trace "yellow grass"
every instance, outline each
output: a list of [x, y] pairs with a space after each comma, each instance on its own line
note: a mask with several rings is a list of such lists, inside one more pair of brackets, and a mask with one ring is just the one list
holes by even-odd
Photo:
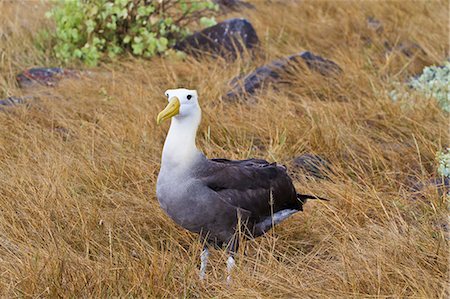
[[[232, 63], [217, 59], [173, 61], [158, 57], [149, 61], [129, 58], [113, 64], [104, 64], [80, 80], [65, 80], [57, 87], [22, 92], [15, 84], [14, 75], [25, 67], [54, 64], [52, 58], [36, 50], [33, 40], [39, 29], [50, 25], [44, 17], [48, 4], [30, 1], [0, 1], [0, 96], [39, 94], [35, 106], [9, 109], [0, 115], [0, 295], [7, 298], [24, 297], [283, 298], [448, 298], [448, 235], [441, 227], [448, 219], [447, 203], [433, 187], [414, 199], [410, 186], [436, 176], [435, 152], [449, 144], [448, 118], [433, 101], [420, 100], [410, 108], [392, 102], [387, 94], [393, 87], [392, 82], [403, 80], [426, 65], [442, 62], [449, 54], [449, 1], [255, 1], [256, 9], [226, 16], [245, 16], [255, 25], [265, 54], [251, 62], [248, 56]], [[164, 90], [178, 87], [198, 89], [204, 116], [198, 136], [198, 146], [210, 157], [244, 158], [259, 157], [286, 164], [301, 153], [315, 153], [327, 158], [334, 165], [330, 180], [294, 180], [298, 191], [331, 198], [330, 202], [309, 202], [305, 209], [280, 225], [267, 236], [244, 244], [239, 254], [233, 284], [228, 287], [225, 282], [225, 252], [213, 251], [206, 282], [198, 281], [200, 245], [196, 236], [176, 226], [161, 210], [155, 197], [155, 184], [159, 168], [161, 151], [168, 125], [156, 127], [155, 116], [165, 103]], [[263, 91], [253, 104], [227, 104], [220, 101], [230, 78], [273, 59], [306, 50], [335, 60], [345, 72], [336, 79], [326, 80], [315, 73], [301, 72], [291, 78], [293, 84]], [[386, 54], [382, 46], [385, 39], [398, 44], [406, 39], [420, 44], [426, 53], [409, 58], [395, 52]], [[365, 26], [368, 15], [383, 21], [384, 33], [379, 37]], [[363, 35], [372, 37], [373, 47], [364, 46]]]

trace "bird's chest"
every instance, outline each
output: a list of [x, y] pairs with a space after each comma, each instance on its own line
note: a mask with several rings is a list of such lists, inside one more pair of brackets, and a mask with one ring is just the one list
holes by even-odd
[[182, 182], [174, 180], [170, 182], [163, 179], [158, 179], [157, 188], [157, 197], [161, 207], [165, 211], [168, 216], [178, 224], [188, 229], [195, 231], [201, 229], [202, 224], [202, 220], [200, 216], [204, 205], [202, 198], [198, 193], [198, 187], [192, 182], [188, 181]]

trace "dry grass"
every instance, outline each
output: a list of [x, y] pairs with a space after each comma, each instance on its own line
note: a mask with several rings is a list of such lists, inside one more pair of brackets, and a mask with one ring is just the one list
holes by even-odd
[[[415, 182], [424, 182], [436, 174], [435, 152], [449, 143], [448, 118], [433, 102], [424, 101], [409, 109], [393, 103], [387, 95], [394, 81], [399, 81], [426, 65], [443, 61], [449, 54], [449, 1], [380, 1], [348, 2], [288, 1], [280, 3], [256, 1], [257, 10], [242, 12], [255, 25], [266, 55], [251, 62], [246, 57], [231, 64], [222, 60], [172, 61], [158, 58], [148, 61], [130, 59], [99, 67], [90, 77], [63, 81], [57, 88], [36, 90], [39, 100], [31, 108], [17, 107], [0, 114], [0, 295], [7, 297], [109, 297], [324, 298], [411, 298], [448, 298], [448, 237], [440, 226], [448, 220], [447, 202], [432, 188], [415, 200], [410, 188]], [[197, 280], [200, 247], [195, 236], [175, 226], [161, 210], [155, 197], [155, 184], [167, 125], [156, 127], [155, 116], [164, 104], [163, 90], [181, 86], [198, 89], [204, 114], [197, 145], [209, 156], [235, 158], [260, 157], [285, 163], [295, 156], [306, 152], [319, 154], [331, 161], [334, 173], [328, 181], [295, 181], [298, 190], [332, 198], [329, 203], [313, 202], [266, 237], [246, 243], [239, 258], [233, 285], [227, 288], [224, 277], [226, 255], [214, 250], [206, 282]], [[332, 59], [342, 66], [344, 74], [335, 80], [325, 80], [317, 74], [300, 73], [292, 78], [293, 84], [277, 90], [269, 89], [262, 93], [255, 104], [224, 104], [219, 99], [231, 77], [277, 57], [307, 49]], [[45, 5], [37, 1], [16, 2], [0, 1], [0, 96], [21, 95], [14, 82], [14, 75], [23, 68], [53, 62], [35, 49], [32, 38], [45, 23]], [[425, 52], [409, 58], [397, 53], [385, 54], [382, 45], [386, 38], [394, 44], [408, 39], [421, 45]], [[365, 23], [369, 15], [382, 20], [385, 31], [381, 37], [371, 33]], [[361, 36], [372, 36], [373, 47], [365, 46]]]

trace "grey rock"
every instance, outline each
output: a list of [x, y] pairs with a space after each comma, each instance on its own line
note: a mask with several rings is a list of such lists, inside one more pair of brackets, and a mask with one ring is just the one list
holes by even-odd
[[236, 18], [219, 23], [214, 26], [205, 29], [190, 36], [179, 42], [175, 45], [174, 49], [186, 52], [196, 57], [207, 54], [217, 57], [218, 56], [226, 58], [235, 59], [244, 52], [244, 49], [253, 49], [259, 42], [255, 29], [248, 20]]
[[369, 30], [367, 32], [363, 30], [363, 34], [361, 36], [362, 41], [363, 41], [365, 46], [368, 47], [372, 45], [373, 45], [374, 39], [378, 39], [382, 34], [384, 30], [384, 28], [382, 22], [375, 18], [371, 16], [366, 19], [366, 23], [367, 27]]
[[311, 70], [318, 72], [322, 75], [325, 76], [329, 76], [335, 74], [341, 73], [342, 69], [334, 62], [330, 60], [320, 57], [322, 56], [315, 55], [308, 51], [303, 51], [305, 52], [300, 53], [300, 55], [294, 55], [289, 57], [289, 60], [291, 60], [296, 56], [300, 56]]
[[328, 178], [328, 174], [332, 172], [330, 163], [325, 159], [318, 155], [310, 154], [302, 154], [294, 159], [292, 162], [292, 170], [295, 172], [301, 171], [303, 173], [316, 178], [320, 179], [324, 179]]
[[422, 47], [418, 44], [410, 41], [405, 41], [401, 43], [396, 47], [396, 50], [401, 52], [404, 55], [408, 57], [412, 57], [414, 55], [418, 53], [426, 54]]
[[426, 55], [426, 53], [422, 47], [418, 44], [408, 40], [400, 42], [398, 45], [394, 46], [393, 47], [389, 41], [385, 41], [384, 44], [385, 49], [387, 53], [396, 51], [401, 53], [407, 57], [411, 57], [415, 55], [420, 53], [421, 54]]
[[254, 5], [250, 3], [240, 0], [214, 0], [214, 3], [218, 4], [221, 11], [227, 12], [234, 11], [238, 11], [242, 9], [254, 9]]
[[56, 135], [62, 138], [63, 141], [68, 141], [72, 134], [72, 132], [68, 129], [64, 127], [60, 126], [56, 126], [53, 130], [55, 134]]
[[65, 69], [57, 67], [37, 67], [24, 70], [24, 71], [16, 76], [16, 79], [20, 87], [25, 88], [34, 86], [38, 84], [46, 86], [55, 86], [61, 78], [69, 76], [74, 77], [77, 73], [75, 70]]
[[371, 16], [367, 18], [367, 27], [376, 33], [379, 34], [383, 33], [384, 29], [382, 23], [382, 22], [375, 18]]
[[419, 182], [415, 184], [412, 188], [414, 195], [413, 199], [417, 199], [418, 196], [422, 196], [422, 195], [427, 189], [432, 188], [436, 188], [438, 192], [439, 195], [442, 196], [445, 194], [450, 194], [450, 178], [446, 177], [440, 177], [436, 178], [433, 178], [425, 182]]
[[14, 106], [27, 103], [28, 101], [32, 99], [32, 97], [28, 96], [26, 97], [10, 97], [0, 100], [0, 106]]
[[260, 67], [251, 73], [245, 76], [239, 76], [232, 79], [230, 83], [231, 89], [226, 94], [223, 100], [235, 100], [244, 95], [251, 95], [269, 83], [278, 82], [285, 75], [289, 74], [297, 66], [302, 63], [305, 63], [310, 70], [315, 71], [324, 76], [330, 76], [338, 74], [342, 72], [342, 70], [337, 64], [332, 61], [313, 54], [308, 51], [307, 51], [292, 55], [285, 58], [276, 60], [266, 65]]

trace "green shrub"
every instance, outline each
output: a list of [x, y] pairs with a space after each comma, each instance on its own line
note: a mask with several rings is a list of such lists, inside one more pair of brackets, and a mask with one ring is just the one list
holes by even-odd
[[415, 78], [410, 81], [409, 85], [416, 90], [421, 92], [427, 97], [434, 98], [442, 109], [447, 112], [450, 112], [450, 62], [446, 62], [443, 66], [433, 66], [424, 68], [423, 72], [419, 77]]
[[[425, 67], [422, 73], [408, 82], [408, 86], [428, 99], [432, 99], [436, 100], [441, 109], [446, 112], [450, 112], [450, 61], [446, 61], [443, 66], [437, 66]], [[391, 99], [395, 101], [406, 98], [406, 99], [410, 96], [409, 92], [399, 92], [395, 90], [390, 93]]]
[[47, 14], [56, 21], [56, 31], [55, 35], [56, 43], [54, 49], [56, 57], [63, 62], [68, 62], [78, 58], [90, 66], [96, 65], [100, 59], [106, 55], [112, 58], [124, 52], [130, 52], [136, 56], [149, 57], [159, 54], [164, 53], [180, 39], [189, 34], [189, 25], [198, 25], [209, 26], [215, 24], [213, 13], [219, 8], [210, 0], [62, 0]]
[[445, 151], [439, 151], [437, 154], [437, 159], [439, 164], [438, 168], [438, 172], [441, 176], [450, 178], [450, 148], [446, 148], [448, 149]]

